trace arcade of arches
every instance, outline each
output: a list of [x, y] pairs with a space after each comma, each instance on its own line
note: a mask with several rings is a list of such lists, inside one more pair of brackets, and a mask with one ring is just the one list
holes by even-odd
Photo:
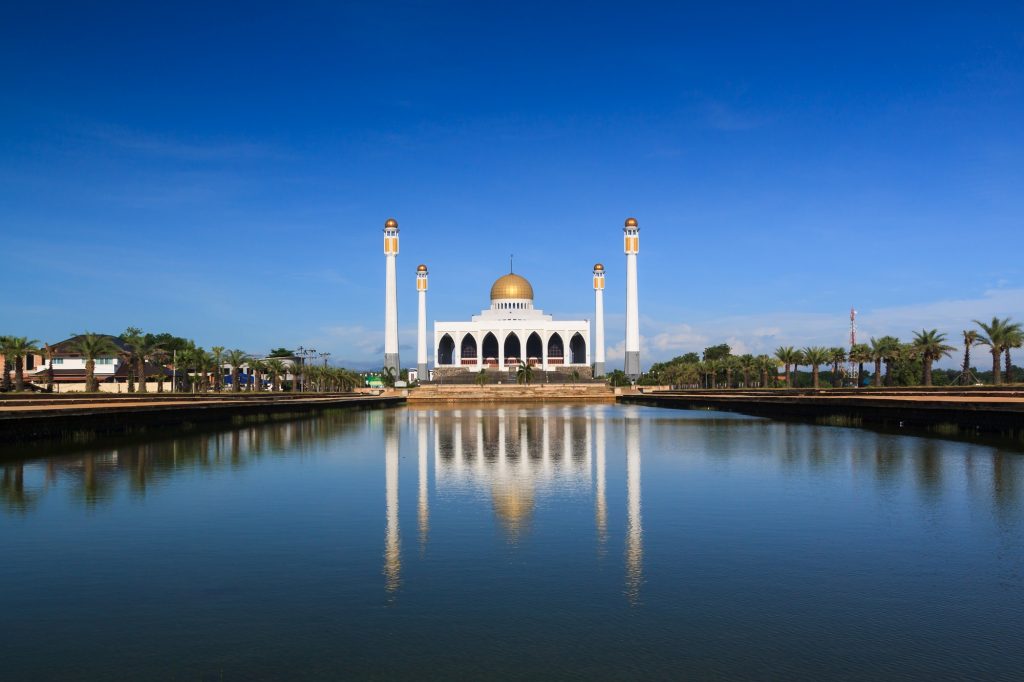
[[434, 332], [435, 368], [462, 368], [470, 372], [485, 369], [513, 369], [523, 362], [547, 371], [573, 367], [590, 367], [590, 320], [557, 321], [533, 306], [533, 286], [521, 276], [511, 273], [498, 279], [491, 288], [491, 306], [467, 322], [436, 322]]

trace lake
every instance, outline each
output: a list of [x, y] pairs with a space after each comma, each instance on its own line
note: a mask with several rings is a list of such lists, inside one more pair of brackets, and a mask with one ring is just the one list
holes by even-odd
[[38, 445], [7, 452], [0, 466], [0, 644], [2, 679], [155, 680], [363, 679], [922, 678], [1022, 679], [1024, 666], [1024, 458], [1019, 451], [987, 445], [845, 428], [783, 423], [730, 414], [614, 405], [336, 411], [298, 421], [270, 422], [148, 441], [100, 441], [72, 450]]

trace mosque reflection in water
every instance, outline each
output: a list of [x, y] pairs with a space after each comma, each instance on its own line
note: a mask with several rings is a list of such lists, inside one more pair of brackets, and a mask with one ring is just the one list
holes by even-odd
[[[608, 537], [606, 429], [624, 428], [626, 476], [627, 526], [625, 538], [626, 592], [631, 600], [638, 599], [642, 577], [643, 544], [641, 514], [641, 469], [639, 417], [611, 420], [608, 407], [585, 408], [412, 410], [405, 412], [417, 442], [417, 527], [420, 547], [427, 546], [430, 530], [430, 470], [433, 463], [435, 493], [443, 497], [448, 491], [475, 493], [480, 500], [487, 500], [509, 543], [516, 544], [529, 532], [539, 496], [594, 495], [594, 522], [599, 550], [603, 553]], [[385, 443], [385, 501], [386, 517], [384, 574], [389, 592], [401, 586], [401, 533], [399, 517], [400, 413], [392, 413], [384, 417]]]

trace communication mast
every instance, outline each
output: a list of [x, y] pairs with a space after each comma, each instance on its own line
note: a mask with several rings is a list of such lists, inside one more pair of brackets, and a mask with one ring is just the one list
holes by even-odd
[[849, 341], [850, 345], [849, 370], [849, 376], [853, 379], [854, 387], [859, 387], [860, 383], [859, 371], [859, 366], [852, 356], [853, 351], [856, 344], [856, 321], [857, 311], [851, 306], [850, 313], [850, 336]]

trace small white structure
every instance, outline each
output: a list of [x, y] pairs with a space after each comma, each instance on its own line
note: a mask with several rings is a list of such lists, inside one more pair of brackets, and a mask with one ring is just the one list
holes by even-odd
[[588, 320], [557, 320], [534, 307], [534, 291], [529, 281], [517, 274], [509, 273], [495, 281], [490, 292], [491, 306], [466, 322], [434, 322], [434, 362], [437, 369], [462, 367], [468, 371], [486, 369], [513, 369], [524, 361], [547, 372], [563, 367], [590, 367], [590, 325]]

